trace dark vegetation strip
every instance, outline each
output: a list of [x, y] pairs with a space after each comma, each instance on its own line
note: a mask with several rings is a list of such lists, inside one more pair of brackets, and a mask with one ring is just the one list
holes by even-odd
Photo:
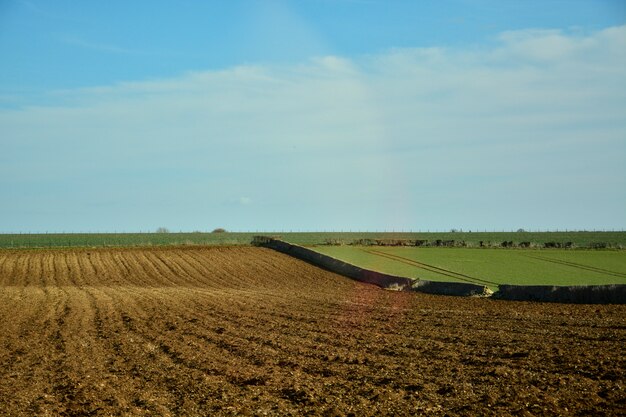
[[442, 268], [436, 266], [423, 263], [396, 255], [390, 254], [375, 250], [364, 250], [367, 252], [378, 256], [385, 257], [389, 259], [413, 266], [446, 276], [452, 277], [466, 282], [473, 283], [482, 284], [490, 286], [498, 286], [499, 283], [479, 278], [473, 277], [453, 271]]
[[535, 259], [553, 263], [559, 264], [576, 268], [613, 276], [624, 278], [626, 278], [626, 273], [623, 273], [606, 269], [591, 266], [563, 260], [559, 260], [551, 258], [536, 255], [532, 255], [524, 254], [524, 256]]
[[321, 245], [333, 240], [347, 243], [361, 239], [404, 240], [449, 241], [464, 242], [469, 246], [480, 246], [481, 241], [487, 246], [501, 246], [502, 242], [528, 242], [536, 246], [543, 246], [547, 243], [565, 245], [570, 242], [574, 247], [587, 248], [626, 248], [626, 231], [610, 231], [594, 232], [580, 231], [578, 232], [413, 232], [407, 233], [385, 232], [283, 232], [274, 233], [258, 232], [254, 233], [242, 232], [208, 233], [203, 232], [183, 233], [110, 233], [30, 234], [0, 234], [0, 248], [89, 247], [167, 246], [184, 245], [249, 245], [254, 235], [264, 234], [282, 236], [282, 240], [299, 245]]

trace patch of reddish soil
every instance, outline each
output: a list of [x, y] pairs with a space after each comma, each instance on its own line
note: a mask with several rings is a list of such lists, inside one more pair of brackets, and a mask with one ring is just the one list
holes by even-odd
[[358, 283], [266, 249], [246, 247], [0, 251], [0, 414], [10, 416], [159, 415], [325, 415], [329, 416], [428, 415], [626, 415], [626, 306], [570, 305], [514, 302], [393, 292]]

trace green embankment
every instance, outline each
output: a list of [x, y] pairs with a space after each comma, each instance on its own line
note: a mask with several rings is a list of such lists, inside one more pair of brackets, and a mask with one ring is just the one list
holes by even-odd
[[328, 246], [315, 246], [315, 250], [361, 267], [390, 274], [435, 281], [470, 282], [486, 285], [493, 289], [500, 284], [533, 285], [581, 285], [626, 284], [626, 251], [572, 250], [490, 249], [446, 248]]

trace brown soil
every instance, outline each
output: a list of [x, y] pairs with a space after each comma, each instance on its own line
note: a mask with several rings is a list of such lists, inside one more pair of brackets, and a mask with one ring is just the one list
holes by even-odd
[[394, 292], [358, 283], [263, 248], [194, 248], [33, 251], [0, 251], [0, 414], [9, 416], [158, 415], [325, 415], [329, 416], [406, 415], [626, 415], [626, 306], [604, 306], [527, 303]]

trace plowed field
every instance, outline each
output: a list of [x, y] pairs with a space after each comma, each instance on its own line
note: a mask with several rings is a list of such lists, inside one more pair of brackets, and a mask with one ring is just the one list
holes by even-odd
[[246, 247], [0, 251], [0, 416], [155, 415], [453, 415], [624, 415], [626, 411], [626, 306], [601, 306], [524, 303], [391, 292], [349, 280], [266, 249]]

